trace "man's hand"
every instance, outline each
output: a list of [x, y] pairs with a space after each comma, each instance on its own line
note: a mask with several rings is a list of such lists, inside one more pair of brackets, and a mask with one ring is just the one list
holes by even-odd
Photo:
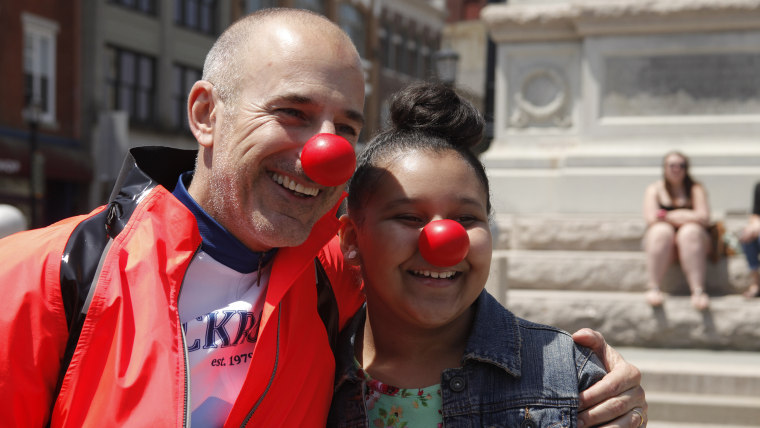
[[574, 341], [578, 344], [590, 348], [603, 362], [608, 372], [603, 378], [587, 390], [580, 392], [580, 412], [578, 416], [578, 427], [585, 427], [597, 426], [607, 428], [632, 428], [647, 427], [647, 405], [644, 391], [640, 384], [641, 380], [641, 373], [636, 367], [626, 362], [618, 352], [607, 344], [600, 333], [586, 328], [573, 334]]
[[744, 243], [748, 243], [753, 241], [757, 239], [760, 234], [760, 221], [756, 221], [758, 220], [754, 218], [748, 225], [744, 227], [740, 234], [739, 238], [740, 242]]

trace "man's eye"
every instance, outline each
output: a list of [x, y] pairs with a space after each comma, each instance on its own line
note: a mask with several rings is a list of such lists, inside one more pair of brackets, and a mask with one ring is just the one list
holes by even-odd
[[288, 116], [295, 117], [301, 119], [305, 119], [305, 114], [301, 111], [297, 109], [287, 108], [282, 108], [278, 110], [278, 111], [283, 114]]

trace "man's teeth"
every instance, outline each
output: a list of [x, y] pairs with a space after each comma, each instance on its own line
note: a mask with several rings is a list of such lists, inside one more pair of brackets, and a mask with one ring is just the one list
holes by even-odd
[[272, 178], [275, 182], [292, 191], [306, 195], [311, 196], [315, 196], [319, 193], [319, 189], [310, 187], [303, 186], [303, 185], [294, 181], [288, 177], [273, 173]]
[[456, 271], [441, 272], [429, 271], [421, 271], [415, 270], [414, 273], [416, 275], [434, 278], [435, 279], [447, 279], [453, 277], [456, 273]]

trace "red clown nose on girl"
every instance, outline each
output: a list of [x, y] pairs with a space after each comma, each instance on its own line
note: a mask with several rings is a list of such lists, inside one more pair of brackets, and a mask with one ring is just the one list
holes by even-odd
[[423, 229], [420, 235], [419, 242], [419, 249], [421, 254], [425, 260], [434, 265], [440, 267], [446, 267], [456, 265], [464, 259], [469, 250], [469, 237], [464, 227], [459, 223], [455, 221], [446, 219], [429, 222]]

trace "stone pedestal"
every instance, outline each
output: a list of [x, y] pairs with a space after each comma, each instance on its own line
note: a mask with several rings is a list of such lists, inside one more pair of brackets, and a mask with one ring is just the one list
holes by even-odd
[[671, 150], [681, 150], [692, 159], [692, 175], [706, 185], [714, 213], [743, 213], [749, 211], [752, 185], [760, 179], [760, 0], [603, 0], [539, 1], [513, 0], [505, 4], [491, 4], [481, 11], [491, 36], [498, 45], [496, 77], [495, 139], [483, 158], [492, 179], [496, 213], [640, 213], [644, 187], [661, 176], [662, 155]]

